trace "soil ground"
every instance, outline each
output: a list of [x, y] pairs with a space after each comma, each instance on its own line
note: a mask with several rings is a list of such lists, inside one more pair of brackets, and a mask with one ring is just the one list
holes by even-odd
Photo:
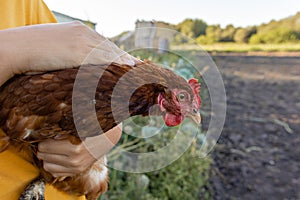
[[217, 200], [233, 200], [237, 199], [250, 200], [268, 199], [273, 200], [300, 200], [300, 55], [284, 56], [268, 56], [218, 55], [213, 57], [223, 76], [227, 97], [227, 114], [224, 128], [216, 146], [212, 153], [214, 161], [212, 170], [211, 183], [213, 198]]

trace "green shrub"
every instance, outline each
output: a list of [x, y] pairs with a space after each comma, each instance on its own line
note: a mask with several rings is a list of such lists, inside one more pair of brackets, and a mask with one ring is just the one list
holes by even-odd
[[208, 187], [209, 170], [211, 162], [209, 158], [198, 158], [194, 150], [196, 146], [192, 145], [186, 153], [179, 159], [170, 165], [160, 170], [152, 172], [141, 174], [126, 173], [111, 169], [109, 189], [108, 192], [101, 197], [102, 200], [129, 200], [127, 199], [136, 200], [153, 200], [157, 199], [162, 200], [162, 199], [169, 200], [195, 200], [200, 198], [203, 199], [211, 199], [210, 193], [204, 189]]
[[250, 39], [249, 43], [253, 44], [264, 43], [271, 43], [275, 44], [280, 43], [295, 42], [299, 40], [300, 38], [300, 34], [297, 32], [293, 30], [282, 27], [281, 28], [277, 28], [266, 32], [262, 32], [252, 36]]
[[197, 39], [196, 37], [196, 42], [199, 44], [211, 44], [215, 41], [208, 41], [208, 38], [206, 36], [203, 35], [199, 36]]
[[257, 34], [253, 35], [252, 35], [249, 40], [249, 43], [252, 44], [261, 44], [266, 42], [264, 41], [262, 36]]
[[234, 41], [238, 43], [248, 43], [250, 37], [256, 33], [257, 32], [257, 28], [254, 26], [250, 26], [252, 27], [242, 28], [237, 29], [237, 30], [234, 35]]

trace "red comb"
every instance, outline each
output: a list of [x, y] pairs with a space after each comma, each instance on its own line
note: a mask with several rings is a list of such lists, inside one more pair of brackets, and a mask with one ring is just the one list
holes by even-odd
[[198, 81], [197, 79], [193, 78], [192, 78], [188, 80], [188, 83], [192, 89], [195, 95], [197, 102], [197, 103], [200, 108], [201, 103], [201, 99], [199, 95], [200, 89], [201, 89], [201, 85]]
[[193, 78], [189, 79], [188, 82], [189, 84], [193, 90], [195, 94], [198, 94], [199, 93], [201, 88], [201, 84], [199, 83], [197, 79]]

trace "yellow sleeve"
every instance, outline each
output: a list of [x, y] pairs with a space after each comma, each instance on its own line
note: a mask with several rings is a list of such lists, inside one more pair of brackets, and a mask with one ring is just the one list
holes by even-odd
[[[31, 163], [31, 159], [23, 153], [18, 151], [10, 146], [8, 149], [0, 153], [0, 199], [11, 200], [17, 200], [24, 189], [27, 185], [39, 175], [39, 170]], [[45, 191], [45, 200], [85, 200], [85, 196], [78, 197], [69, 195], [65, 193], [61, 192], [57, 190], [52, 186], [47, 184]], [[0, 128], [0, 137], [4, 135]]]
[[57, 22], [56, 18], [46, 5], [42, 0], [0, 0], [0, 30], [3, 29], [15, 27], [19, 26], [23, 26], [36, 24], [49, 23], [53, 23]]
[[[0, 199], [11, 200], [17, 200], [27, 185], [39, 175], [39, 171], [32, 163], [31, 159], [27, 156], [10, 146], [8, 149], [0, 153]], [[58, 21], [42, 0], [0, 0], [0, 30], [2, 29], [35, 24], [48, 23], [54, 23]], [[47, 184], [45, 191], [45, 200], [85, 200], [85, 196], [77, 197], [66, 194], [57, 190], [52, 186]], [[0, 128], [0, 137], [5, 135]], [[1, 149], [1, 142], [0, 147]]]

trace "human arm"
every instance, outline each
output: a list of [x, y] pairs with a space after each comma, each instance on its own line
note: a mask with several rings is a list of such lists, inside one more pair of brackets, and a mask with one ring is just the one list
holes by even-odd
[[[108, 40], [86, 26], [78, 22], [71, 22], [73, 23], [36, 25], [3, 30], [0, 31], [0, 86], [6, 81], [14, 75], [29, 72], [33, 72], [48, 71], [78, 66], [83, 63], [104, 64], [109, 64], [111, 61], [133, 65], [136, 60], [124, 52]], [[73, 145], [67, 140], [56, 141], [50, 140], [40, 143], [40, 146], [51, 147], [50, 148], [39, 148], [39, 157], [44, 160], [45, 169], [57, 176], [64, 175], [73, 175], [90, 166], [96, 159], [106, 153], [114, 145], [106, 146], [108, 144], [103, 136], [109, 133], [86, 140], [88, 146], [92, 146], [90, 150], [86, 149], [83, 142], [79, 145]], [[121, 128], [117, 129], [111, 130], [116, 144], [121, 134]], [[62, 152], [66, 154], [58, 154], [57, 151]], [[90, 151], [95, 152], [92, 156]]]
[[107, 39], [88, 27], [79, 22], [75, 22], [46, 24], [36, 25], [0, 30], [0, 86], [6, 81], [14, 75], [29, 72], [35, 72], [48, 71], [78, 66], [85, 63], [102, 64], [108, 64], [113, 61], [119, 63], [133, 65], [136, 59], [123, 51]]

